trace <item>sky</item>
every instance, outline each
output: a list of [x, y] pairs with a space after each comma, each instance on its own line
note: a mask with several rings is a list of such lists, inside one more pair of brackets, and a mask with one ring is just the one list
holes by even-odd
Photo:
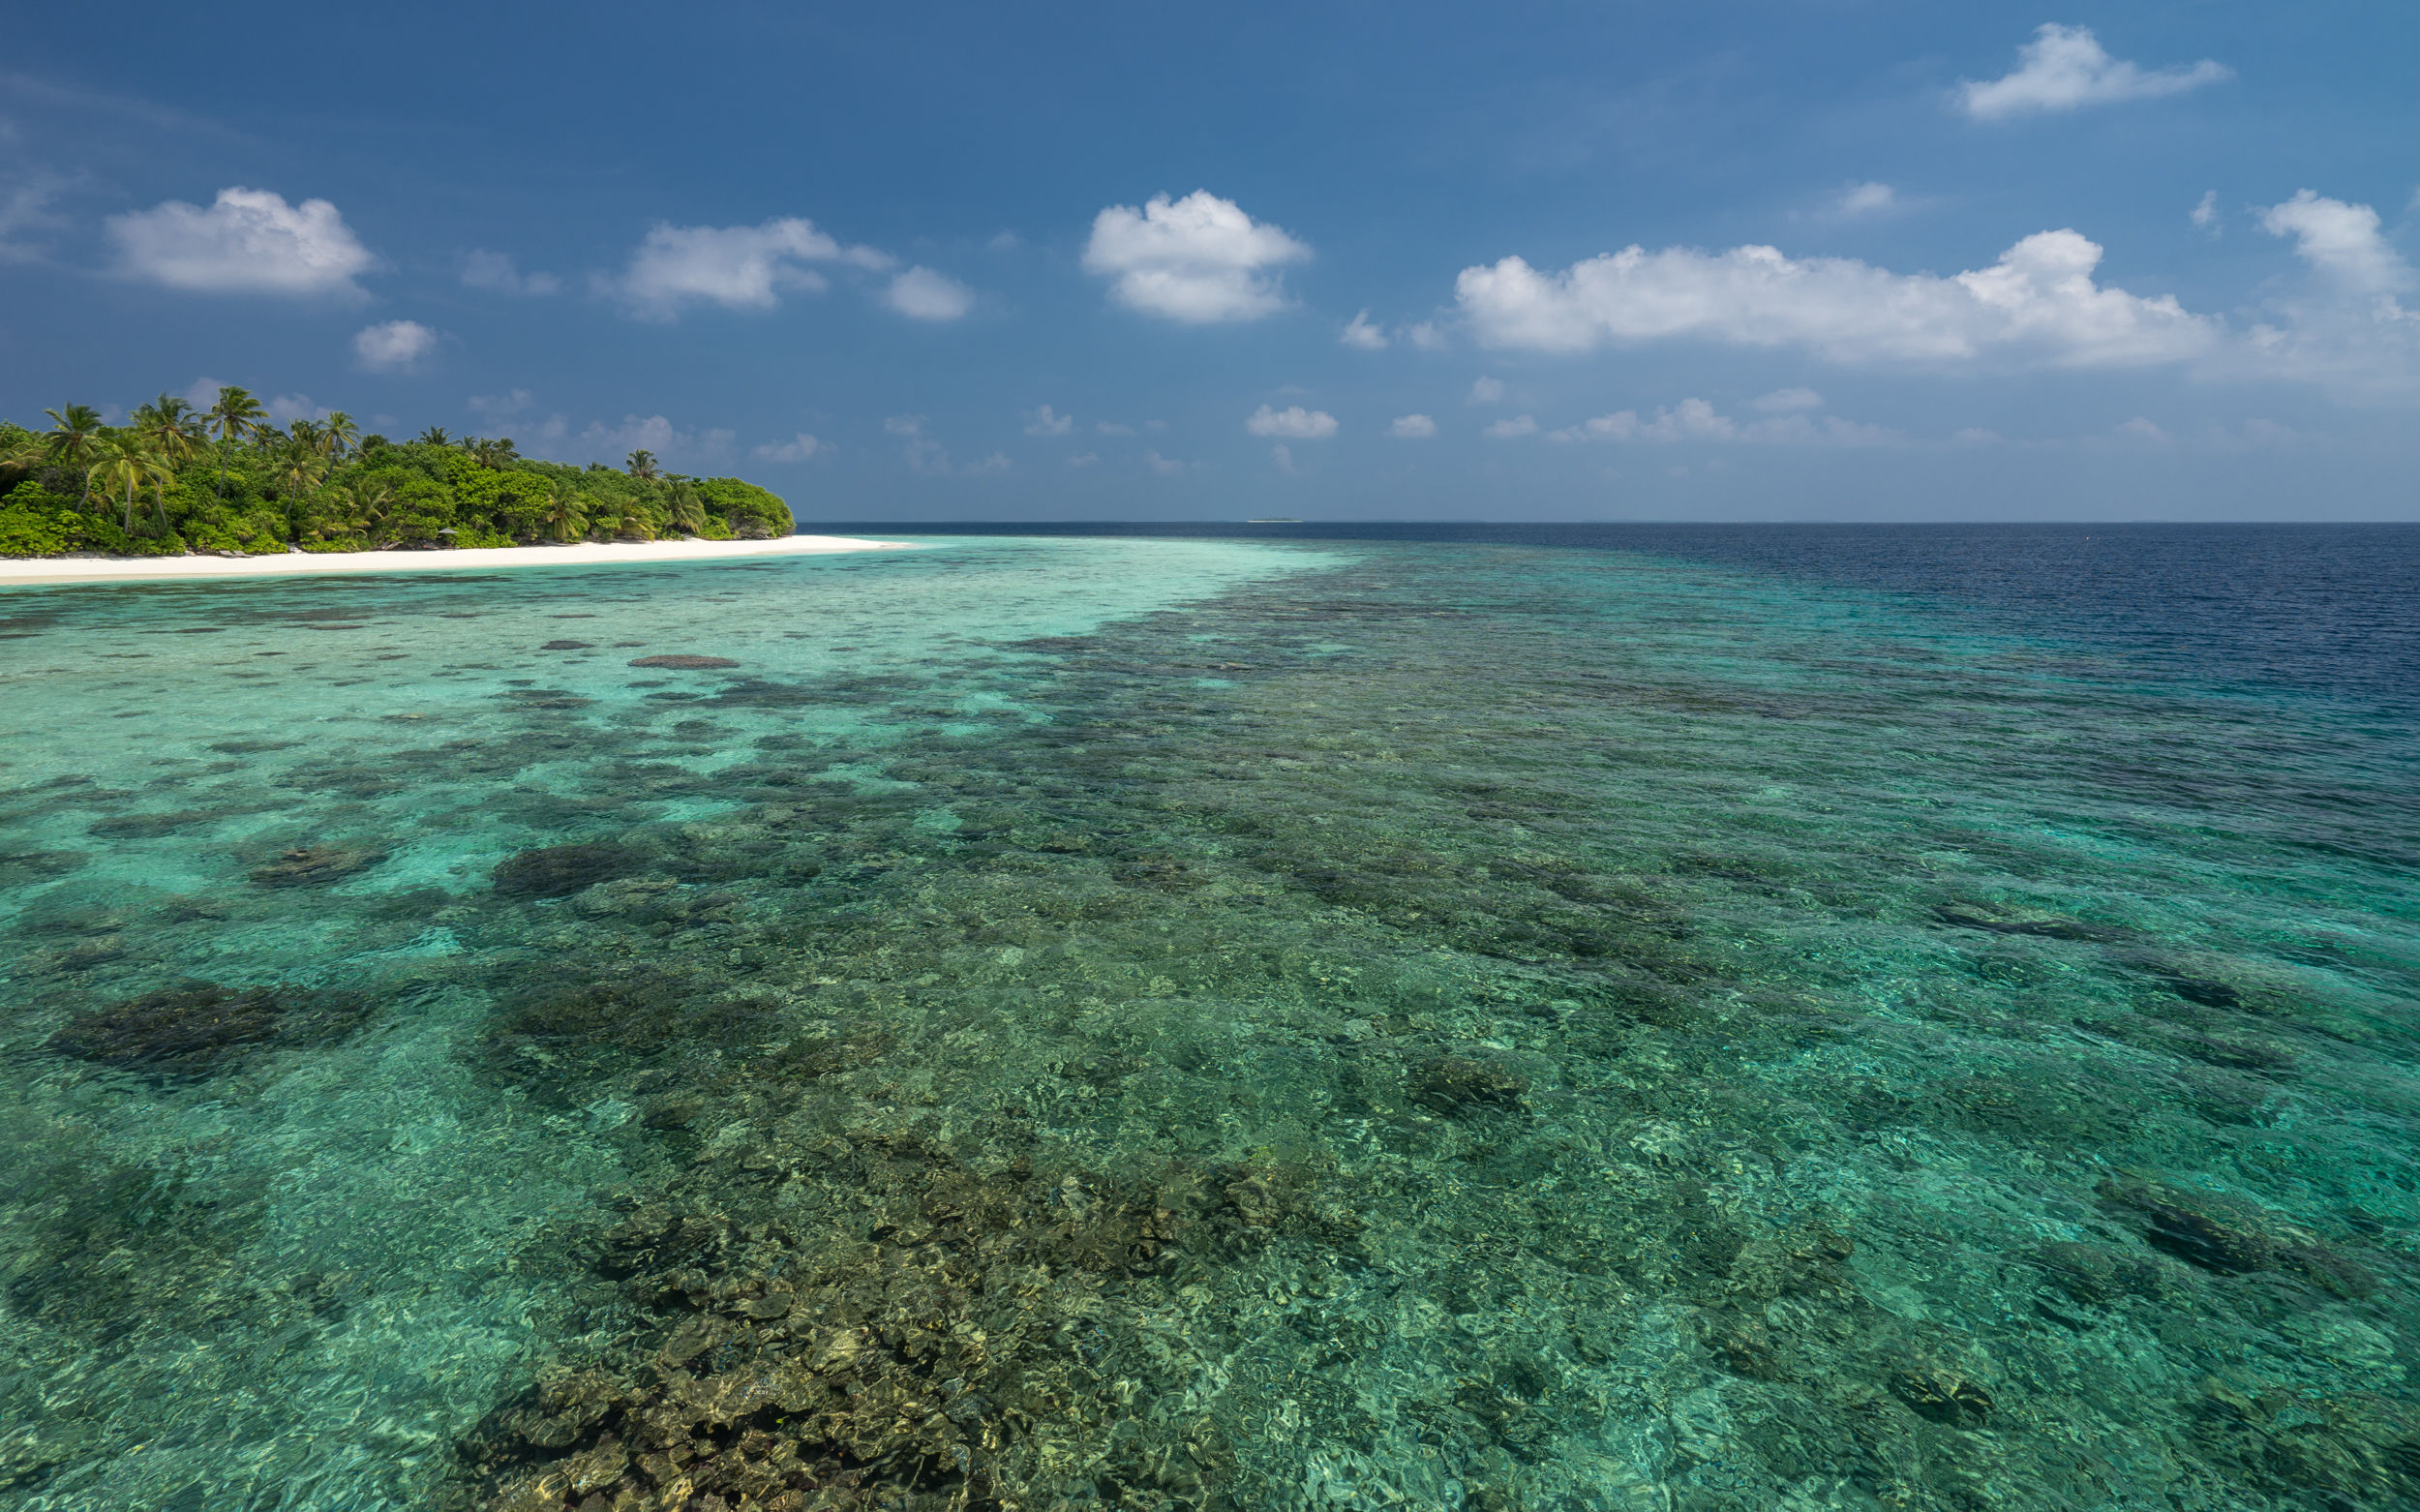
[[282, 417], [343, 408], [375, 432], [511, 436], [526, 455], [618, 464], [642, 445], [681, 471], [756, 479], [808, 521], [1359, 519], [1552, 520], [2420, 520], [2420, 12], [2409, 5], [1877, 3], [1114, 6], [835, 5], [248, 7], [238, 15], [139, 1], [108, 13], [28, 7], [0, 57], [0, 415], [41, 428], [44, 409], [248, 386]]

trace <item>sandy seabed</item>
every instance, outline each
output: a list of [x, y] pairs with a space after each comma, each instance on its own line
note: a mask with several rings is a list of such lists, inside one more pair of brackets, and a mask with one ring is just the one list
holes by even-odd
[[796, 535], [758, 541], [691, 541], [561, 545], [476, 549], [305, 553], [236, 558], [195, 555], [160, 558], [70, 557], [43, 559], [0, 559], [0, 586], [181, 580], [362, 572], [408, 572], [534, 566], [648, 563], [911, 548], [908, 543], [815, 535]]

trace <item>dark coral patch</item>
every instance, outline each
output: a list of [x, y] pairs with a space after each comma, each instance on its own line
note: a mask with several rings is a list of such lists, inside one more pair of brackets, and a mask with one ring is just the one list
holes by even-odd
[[543, 898], [568, 896], [600, 882], [634, 874], [646, 867], [648, 855], [633, 847], [610, 841], [547, 847], [519, 853], [499, 865], [492, 879], [497, 892], [506, 895]]
[[277, 860], [249, 873], [252, 881], [270, 887], [289, 887], [331, 884], [388, 859], [386, 852], [372, 847], [309, 847], [283, 852]]
[[740, 663], [730, 658], [689, 654], [660, 654], [634, 659], [628, 664], [633, 667], [688, 670], [711, 670], [737, 667]]
[[280, 987], [229, 988], [204, 983], [152, 993], [81, 1015], [49, 1039], [47, 1047], [74, 1058], [172, 1076], [201, 1075], [258, 1052], [281, 1047], [307, 1047], [338, 1040], [370, 1013], [372, 1005], [359, 995]]
[[544, 650], [563, 650], [590, 649], [592, 643], [564, 639], [557, 639], [543, 644], [540, 649]]

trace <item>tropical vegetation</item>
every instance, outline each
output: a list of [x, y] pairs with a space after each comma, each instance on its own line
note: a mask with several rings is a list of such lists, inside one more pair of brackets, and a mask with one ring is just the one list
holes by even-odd
[[632, 452], [622, 469], [522, 458], [511, 438], [457, 438], [435, 426], [405, 441], [368, 434], [341, 410], [278, 426], [246, 389], [228, 386], [206, 410], [166, 393], [112, 426], [92, 407], [73, 404], [45, 412], [50, 424], [38, 430], [0, 419], [0, 557], [285, 553], [512, 546], [549, 542], [765, 538], [791, 533], [795, 522], [784, 500], [739, 478], [693, 477], [665, 470], [649, 451]]

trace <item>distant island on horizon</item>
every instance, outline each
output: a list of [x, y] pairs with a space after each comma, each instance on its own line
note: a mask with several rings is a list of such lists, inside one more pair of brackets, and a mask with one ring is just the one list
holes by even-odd
[[165, 393], [116, 426], [83, 404], [45, 412], [53, 424], [44, 432], [0, 419], [0, 558], [43, 558], [80, 554], [136, 557], [331, 553], [693, 539], [717, 541], [771, 539], [797, 528], [786, 500], [758, 485], [734, 477], [704, 478], [665, 471], [650, 451], [633, 451], [621, 469], [545, 462], [521, 456], [512, 439], [454, 436], [436, 426], [404, 442], [367, 435], [342, 410], [275, 426], [249, 391], [228, 385], [208, 409]]

